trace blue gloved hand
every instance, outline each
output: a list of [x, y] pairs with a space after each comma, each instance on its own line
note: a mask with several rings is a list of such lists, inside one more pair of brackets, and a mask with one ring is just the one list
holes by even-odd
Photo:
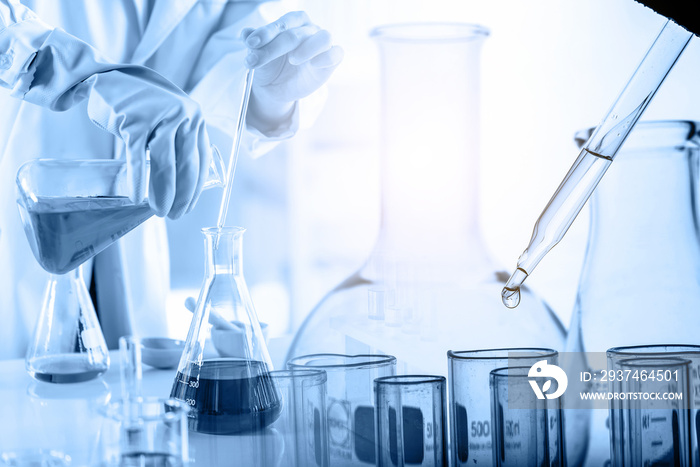
[[[148, 199], [151, 207], [159, 216], [179, 217], [194, 207], [208, 175], [212, 152], [199, 105], [173, 83], [149, 68], [135, 65], [110, 63], [89, 45], [59, 29], [52, 30], [47, 28], [28, 70], [12, 82], [13, 94], [29, 102], [57, 111], [63, 111], [87, 100], [87, 113], [93, 123], [124, 141], [131, 200], [138, 203], [142, 201], [149, 185]], [[146, 180], [146, 158], [149, 148], [151, 161], [150, 184]]]
[[158, 75], [142, 76], [142, 69], [133, 74], [133, 70], [116, 70], [93, 75], [84, 81], [88, 91], [88, 115], [95, 124], [121, 138], [126, 146], [127, 174], [132, 201], [141, 202], [145, 194], [146, 172], [146, 151], [150, 150], [150, 178], [148, 198], [150, 207], [161, 217], [166, 215], [174, 219], [180, 217], [194, 206], [201, 192], [208, 173], [212, 155], [209, 139], [199, 105], [176, 87]]
[[250, 109], [261, 117], [269, 116], [273, 118], [278, 117], [289, 111], [295, 101], [309, 95], [325, 83], [342, 60], [344, 53], [339, 46], [333, 45], [330, 33], [312, 23], [304, 11], [289, 12], [276, 21], [257, 29], [246, 28], [242, 32], [242, 37], [249, 49], [245, 62], [246, 66], [255, 69], [255, 75], [251, 96]]

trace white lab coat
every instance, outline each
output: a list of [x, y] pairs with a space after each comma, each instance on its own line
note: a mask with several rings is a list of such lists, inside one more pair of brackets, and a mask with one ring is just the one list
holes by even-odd
[[[22, 0], [45, 23], [62, 29], [95, 47], [110, 61], [148, 66], [178, 85], [202, 106], [212, 141], [225, 156], [230, 148], [244, 75], [243, 60], [247, 52], [239, 38], [241, 28], [259, 26], [268, 22], [260, 15], [260, 1], [188, 0]], [[23, 357], [42, 304], [42, 295], [49, 276], [34, 259], [24, 235], [15, 201], [15, 176], [21, 163], [36, 158], [121, 158], [122, 142], [93, 125], [86, 115], [85, 102], [64, 112], [54, 112], [12, 97], [9, 91], [0, 88], [0, 267], [0, 359]], [[142, 335], [165, 335], [167, 331], [165, 296], [169, 289], [169, 271], [167, 238], [163, 219], [152, 218], [95, 258], [94, 263], [101, 320], [108, 343], [113, 347], [120, 334], [131, 333]], [[32, 30], [22, 31], [22, 19], [31, 14], [13, 0], [0, 0], [0, 76], [10, 62], [1, 56], [18, 58], [22, 53], [11, 50], [17, 46], [3, 29], [3, 23], [13, 26], [15, 36], [25, 35], [26, 42], [31, 42]], [[260, 131], [250, 128], [244, 139], [244, 148], [263, 153], [272, 142], [292, 136], [297, 126], [298, 116], [296, 111], [294, 117], [277, 128]]]

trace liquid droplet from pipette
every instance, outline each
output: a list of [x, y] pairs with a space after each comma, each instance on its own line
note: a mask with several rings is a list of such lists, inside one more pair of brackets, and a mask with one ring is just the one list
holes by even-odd
[[502, 301], [505, 306], [512, 309], [518, 306], [520, 302], [520, 288], [513, 289], [507, 288], [504, 287], [502, 291]]
[[501, 297], [502, 295], [502, 301], [505, 306], [512, 309], [519, 305], [521, 296], [520, 289], [523, 283], [528, 276], [527, 272], [518, 267], [510, 277], [502, 290]]

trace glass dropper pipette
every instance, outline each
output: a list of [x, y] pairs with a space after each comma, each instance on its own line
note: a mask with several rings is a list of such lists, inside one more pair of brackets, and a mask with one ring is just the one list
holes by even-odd
[[520, 287], [547, 253], [561, 240], [609, 167], [619, 149], [664, 80], [689, 42], [693, 35], [672, 21], [668, 20], [608, 113], [592, 134], [569, 171], [536, 222], [529, 245], [519, 257], [516, 269], [502, 290], [502, 302], [509, 308], [515, 308], [520, 302]]

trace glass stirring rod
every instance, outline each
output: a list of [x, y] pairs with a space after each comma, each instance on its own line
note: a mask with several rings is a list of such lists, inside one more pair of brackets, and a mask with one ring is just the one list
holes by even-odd
[[547, 253], [561, 240], [588, 199], [612, 162], [617, 152], [689, 42], [694, 35], [672, 21], [668, 20], [608, 113], [592, 134], [574, 163], [535, 224], [529, 245], [519, 257], [516, 269], [507, 282], [501, 293], [503, 304], [510, 308], [516, 307], [520, 301], [520, 287]]
[[229, 165], [226, 179], [226, 183], [218, 217], [217, 226], [220, 230], [224, 226], [229, 205], [232, 187], [232, 183], [235, 172], [238, 157], [240, 148], [241, 138], [251, 92], [254, 75], [254, 69], [247, 69], [245, 80], [244, 92], [238, 117], [237, 124], [237, 128], [233, 143], [229, 160]]

